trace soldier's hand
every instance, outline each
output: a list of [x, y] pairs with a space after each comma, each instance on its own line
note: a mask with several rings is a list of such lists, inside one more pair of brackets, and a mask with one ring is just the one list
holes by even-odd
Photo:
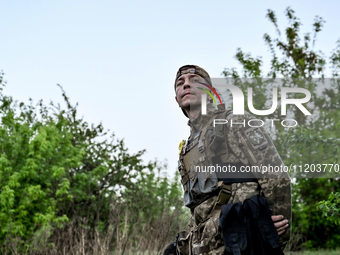
[[272, 220], [274, 223], [274, 225], [278, 233], [278, 235], [280, 235], [284, 233], [286, 228], [288, 228], [289, 224], [288, 225], [288, 220], [283, 218], [285, 217], [282, 215], [273, 215], [275, 216], [271, 216]]

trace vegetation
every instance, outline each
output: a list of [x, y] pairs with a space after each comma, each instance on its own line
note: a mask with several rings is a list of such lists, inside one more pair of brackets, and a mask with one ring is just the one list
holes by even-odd
[[289, 255], [335, 255], [339, 254], [340, 251], [338, 250], [320, 250], [316, 251], [310, 251], [294, 252], [289, 252], [285, 254]]
[[174, 238], [186, 214], [182, 212], [181, 190], [177, 176], [173, 181], [160, 172], [163, 166], [157, 162], [143, 163], [141, 158], [143, 151], [133, 154], [128, 153], [123, 141], [114, 139], [113, 134], [109, 137], [102, 125], [90, 125], [77, 115], [77, 107], [71, 105], [69, 98], [63, 93], [66, 104], [65, 108], [52, 103], [47, 106], [40, 102], [36, 105], [17, 102], [3, 93], [4, 80], [1, 73], [0, 108], [1, 123], [0, 128], [0, 227], [0, 249], [2, 254], [106, 254], [114, 249], [121, 254], [133, 248], [139, 251], [159, 251]]
[[[293, 231], [290, 246], [293, 250], [303, 249], [334, 248], [339, 247], [340, 242], [339, 213], [339, 195], [340, 187], [339, 172], [331, 169], [331, 164], [339, 164], [340, 155], [339, 150], [340, 105], [339, 96], [340, 83], [339, 79], [340, 67], [340, 40], [335, 50], [331, 54], [327, 62], [322, 53], [314, 50], [316, 39], [324, 24], [324, 20], [316, 16], [313, 25], [313, 34], [300, 35], [301, 23], [291, 8], [287, 8], [285, 13], [289, 24], [283, 33], [279, 28], [276, 15], [272, 10], [268, 10], [267, 17], [275, 27], [278, 35], [274, 38], [268, 34], [264, 34], [264, 41], [268, 46], [271, 53], [271, 63], [270, 70], [266, 75], [262, 69], [263, 62], [261, 57], [254, 58], [249, 54], [238, 49], [235, 57], [241, 65], [243, 69], [241, 74], [236, 68], [225, 69], [224, 76], [233, 79], [242, 89], [252, 87], [254, 96], [257, 99], [254, 106], [257, 109], [268, 109], [268, 102], [267, 98], [272, 89], [274, 81], [280, 81], [276, 86], [307, 88], [311, 93], [311, 99], [307, 106], [314, 115], [306, 116], [298, 110], [291, 108], [286, 118], [294, 119], [299, 123], [299, 127], [286, 130], [279, 124], [272, 130], [277, 148], [286, 165], [290, 166], [291, 164], [303, 167], [307, 164], [330, 164], [325, 167], [325, 173], [317, 174], [313, 171], [308, 173], [292, 174], [293, 186]], [[332, 77], [327, 79], [323, 76], [328, 62], [332, 71]], [[274, 113], [267, 119], [282, 119], [279, 113]]]

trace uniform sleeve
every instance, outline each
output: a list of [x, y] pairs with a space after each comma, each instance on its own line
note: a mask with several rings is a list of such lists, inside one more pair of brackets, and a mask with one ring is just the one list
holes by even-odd
[[[291, 184], [289, 174], [285, 170], [283, 162], [267, 132], [261, 126], [263, 123], [257, 120], [250, 115], [244, 115], [240, 116], [229, 116], [228, 125], [226, 129], [226, 134], [229, 146], [244, 165], [257, 166], [257, 169], [261, 172], [253, 174], [257, 177], [261, 192], [261, 193], [266, 199], [273, 216], [274, 215], [282, 215], [289, 220], [289, 226], [291, 226]], [[290, 238], [290, 227], [288, 227], [284, 233], [280, 237], [279, 243], [281, 247], [284, 247]], [[233, 124], [231, 127], [231, 121]]]

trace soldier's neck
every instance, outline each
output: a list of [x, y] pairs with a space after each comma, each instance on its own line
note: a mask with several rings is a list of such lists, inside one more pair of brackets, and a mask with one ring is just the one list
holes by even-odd
[[186, 110], [188, 116], [191, 121], [195, 119], [200, 115], [201, 111], [201, 109], [200, 108], [196, 108], [194, 109]]
[[[191, 107], [185, 110], [190, 121], [193, 121], [198, 118], [201, 114], [201, 108], [200, 106], [198, 107], [194, 107], [196, 108]], [[208, 115], [216, 110], [212, 104], [211, 103], [207, 105], [207, 109]]]

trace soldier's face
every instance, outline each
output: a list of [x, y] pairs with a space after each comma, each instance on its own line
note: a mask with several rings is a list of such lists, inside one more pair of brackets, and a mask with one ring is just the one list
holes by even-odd
[[186, 109], [201, 107], [201, 102], [202, 94], [205, 93], [204, 91], [199, 88], [203, 88], [206, 89], [206, 87], [200, 83], [208, 83], [200, 76], [195, 74], [187, 73], [189, 74], [184, 74], [179, 77], [176, 82], [175, 86], [176, 96], [175, 98], [180, 107]]

